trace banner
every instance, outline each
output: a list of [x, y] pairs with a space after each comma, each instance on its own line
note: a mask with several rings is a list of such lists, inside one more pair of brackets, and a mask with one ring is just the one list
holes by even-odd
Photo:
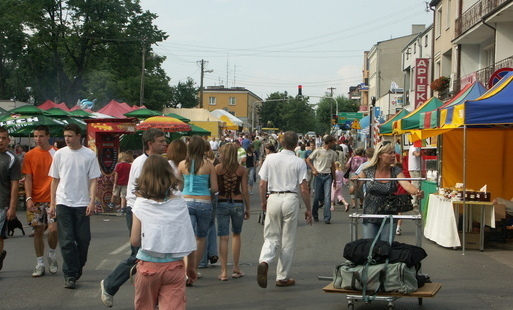
[[427, 58], [416, 58], [415, 75], [415, 92], [414, 107], [416, 108], [426, 101], [428, 98], [428, 87], [429, 59]]

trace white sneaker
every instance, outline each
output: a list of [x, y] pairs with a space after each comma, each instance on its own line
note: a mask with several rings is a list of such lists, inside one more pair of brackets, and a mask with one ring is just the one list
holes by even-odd
[[47, 259], [48, 260], [49, 268], [49, 272], [53, 274], [57, 273], [58, 269], [58, 264], [57, 259], [51, 258], [49, 255]]
[[37, 265], [33, 273], [32, 272], [32, 277], [40, 277], [44, 275], [45, 275], [45, 269], [44, 265]]
[[401, 235], [401, 229], [399, 226], [396, 230], [396, 235]]
[[104, 280], [102, 280], [101, 283], [101, 299], [103, 303], [106, 307], [112, 307], [113, 305], [113, 295], [108, 294], [105, 289], [104, 286]]

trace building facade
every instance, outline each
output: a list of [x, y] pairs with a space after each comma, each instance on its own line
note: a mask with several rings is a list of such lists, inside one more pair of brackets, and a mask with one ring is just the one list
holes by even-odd
[[402, 99], [402, 107], [406, 108], [409, 112], [415, 109], [419, 102], [429, 99], [432, 95], [429, 85], [431, 80], [430, 78], [432, 51], [432, 42], [433, 26], [431, 25], [421, 32], [404, 47], [402, 51], [402, 68], [404, 75], [403, 83], [404, 87], [404, 95]]
[[[402, 56], [401, 52], [405, 46], [421, 32], [425, 29], [425, 25], [412, 25], [412, 34], [405, 36], [376, 43], [370, 50], [367, 57], [368, 67], [368, 82], [369, 89], [368, 94], [368, 98], [376, 97], [376, 106], [381, 110], [381, 114], [386, 118], [395, 114], [396, 108], [393, 103], [398, 101], [393, 99], [394, 90], [402, 89], [397, 83], [402, 83], [404, 77], [402, 69]], [[393, 86], [397, 84], [397, 87]]]
[[261, 106], [263, 100], [260, 97], [243, 87], [238, 87], [226, 88], [223, 86], [209, 86], [203, 90], [203, 107], [211, 111], [218, 109], [226, 110], [244, 122], [244, 128], [248, 130], [253, 130], [260, 127], [258, 115], [259, 106]]

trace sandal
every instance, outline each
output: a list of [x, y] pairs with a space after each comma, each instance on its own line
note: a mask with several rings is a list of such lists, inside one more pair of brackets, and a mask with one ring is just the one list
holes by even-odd
[[221, 281], [228, 281], [228, 278], [226, 277], [221, 277], [219, 274], [218, 279]]
[[233, 278], [240, 278], [244, 276], [244, 273], [240, 271], [238, 272], [233, 272], [232, 277]]

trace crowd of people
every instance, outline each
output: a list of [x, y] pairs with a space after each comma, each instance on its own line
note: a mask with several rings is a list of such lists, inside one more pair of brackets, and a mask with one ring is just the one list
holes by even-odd
[[[319, 221], [320, 213], [325, 224], [331, 224], [332, 212], [340, 202], [346, 212], [351, 208], [363, 207], [363, 213], [378, 213], [377, 207], [399, 184], [409, 193], [420, 197], [423, 193], [408, 181], [362, 182], [358, 178], [405, 178], [402, 170], [395, 166], [394, 145], [388, 141], [381, 142], [375, 148], [353, 149], [351, 139], [337, 139], [332, 136], [300, 137], [291, 131], [268, 135], [245, 134], [238, 137], [230, 135], [208, 140], [198, 136], [175, 140], [167, 145], [165, 133], [158, 129], [148, 129], [142, 135], [143, 153], [134, 159], [131, 151], [121, 153], [114, 174], [113, 196], [108, 208], [125, 212], [131, 245], [131, 254], [100, 282], [102, 303], [109, 308], [113, 306], [115, 294], [130, 277], [135, 275], [135, 309], [185, 309], [185, 286], [191, 285], [202, 276], [197, 270], [220, 260], [219, 280], [238, 279], [246, 275], [239, 265], [242, 243], [243, 222], [250, 218], [250, 198], [256, 183], [259, 189], [261, 208], [265, 213], [264, 240], [257, 269], [257, 282], [261, 288], [267, 287], [269, 265], [277, 258], [275, 285], [281, 287], [295, 285], [295, 280], [290, 276], [300, 209], [304, 208], [304, 219], [308, 225]], [[65, 147], [59, 149], [49, 144], [50, 136], [47, 126], [36, 126], [33, 135], [36, 147], [25, 153], [23, 161], [8, 147], [10, 142], [8, 131], [0, 127], [0, 271], [7, 253], [4, 249], [6, 234], [6, 221], [15, 218], [18, 195], [18, 182], [24, 175], [25, 181], [27, 220], [34, 230], [34, 245], [37, 262], [32, 277], [38, 277], [59, 271], [55, 252], [58, 243], [62, 257], [65, 288], [74, 289], [86, 263], [91, 234], [89, 218], [95, 211], [96, 182], [101, 173], [96, 154], [81, 144], [82, 133], [77, 125], [67, 125], [64, 129]], [[380, 221], [364, 220], [364, 238], [376, 237]], [[43, 234], [48, 229], [48, 257], [45, 266]], [[228, 271], [228, 247], [231, 236], [232, 271]], [[349, 187], [351, 199], [348, 203], [342, 194], [343, 186]]]

